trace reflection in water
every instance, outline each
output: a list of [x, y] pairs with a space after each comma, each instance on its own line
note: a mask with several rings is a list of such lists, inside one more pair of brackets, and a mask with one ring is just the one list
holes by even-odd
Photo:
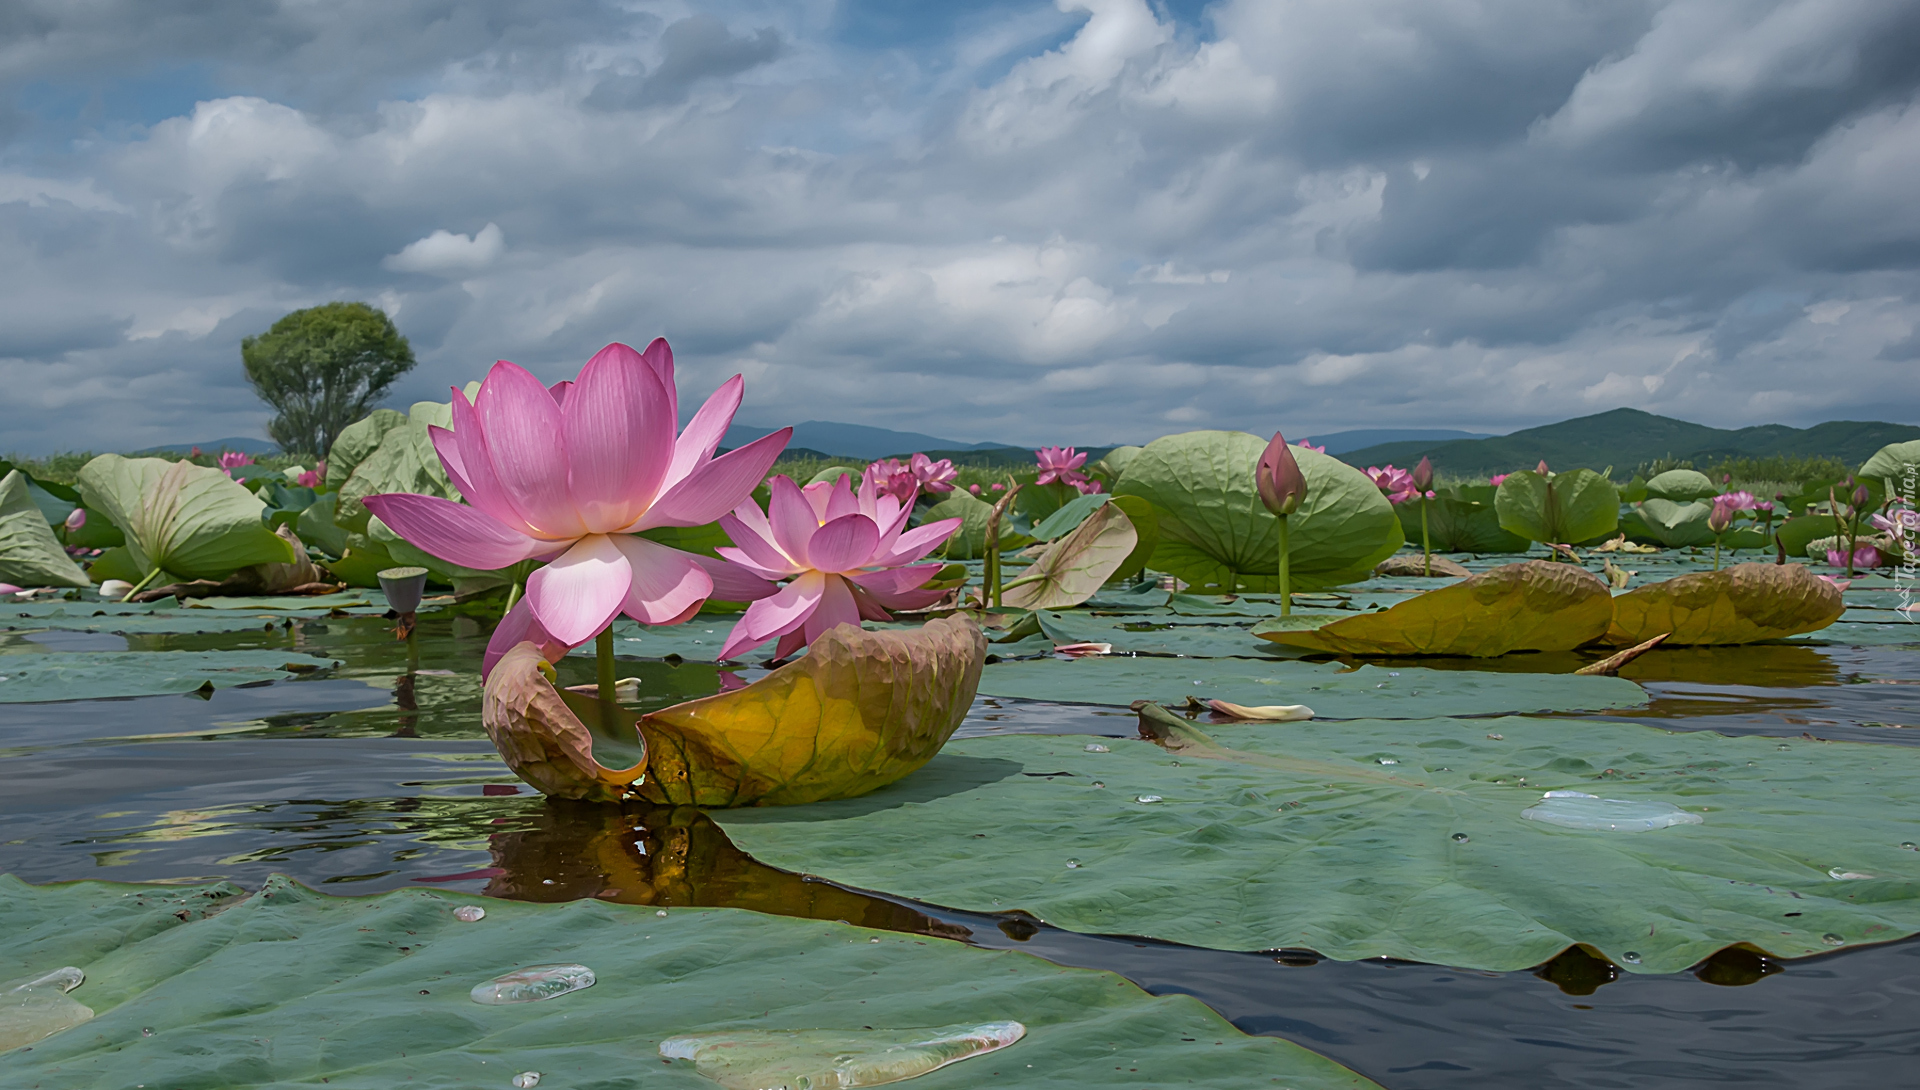
[[1693, 968], [1694, 975], [1703, 982], [1723, 986], [1743, 986], [1755, 983], [1767, 976], [1782, 972], [1784, 965], [1752, 948], [1737, 946], [1723, 949]]
[[657, 807], [634, 803], [615, 805], [549, 799], [524, 825], [492, 835], [489, 848], [499, 873], [488, 882], [486, 895], [535, 902], [561, 902], [591, 897], [623, 903], [671, 907], [704, 906], [742, 908], [791, 917], [843, 921], [865, 927], [965, 939], [972, 930], [941, 921], [900, 904], [766, 866], [737, 849], [707, 816], [693, 807]]
[[1621, 971], [1613, 963], [1585, 946], [1576, 945], [1567, 949], [1534, 971], [1534, 975], [1555, 984], [1565, 995], [1588, 996], [1593, 994], [1601, 987], [1618, 979]]

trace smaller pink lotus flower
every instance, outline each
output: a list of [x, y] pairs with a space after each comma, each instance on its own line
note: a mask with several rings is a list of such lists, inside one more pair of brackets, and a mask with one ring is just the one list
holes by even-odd
[[237, 468], [255, 464], [255, 459], [244, 452], [232, 451], [223, 451], [218, 457], [218, 464], [220, 468], [229, 469]]
[[1044, 485], [1056, 482], [1076, 486], [1086, 478], [1079, 471], [1087, 459], [1087, 455], [1076, 451], [1074, 447], [1043, 447], [1035, 452], [1040, 472], [1035, 484]]
[[1074, 487], [1083, 495], [1099, 494], [1104, 489], [1099, 481], [1089, 478], [1074, 482]]
[[1490, 485], [1497, 487], [1507, 478], [1508, 474], [1496, 474], [1489, 478]]
[[982, 489], [980, 485], [976, 483], [969, 486], [970, 493], [976, 496], [981, 495]]
[[921, 489], [930, 495], [940, 495], [949, 493], [953, 490], [957, 472], [950, 459], [932, 460], [924, 453], [914, 453], [910, 460], [910, 469], [913, 477]]
[[1006, 486], [1004, 484], [996, 483], [990, 484], [990, 490], [995, 492], [1004, 491]]
[[876, 461], [869, 465], [862, 476], [862, 492], [875, 490], [893, 497], [906, 504], [917, 491], [918, 481], [910, 466], [895, 457]]
[[1854, 551], [1849, 566], [1849, 558], [1844, 550], [1836, 549], [1827, 550], [1826, 558], [1830, 567], [1846, 569], [1850, 566], [1857, 571], [1882, 567], [1883, 559], [1878, 549], [1870, 545], [1858, 545]]
[[323, 474], [314, 470], [305, 470], [296, 477], [296, 484], [301, 487], [312, 488], [319, 488], [323, 480]]
[[190, 458], [197, 458], [201, 457], [203, 453], [201, 448], [197, 446], [193, 446], [190, 450]]
[[85, 527], [87, 520], [87, 513], [84, 508], [76, 507], [69, 514], [63, 522], [68, 532], [76, 532]]
[[1760, 502], [1748, 491], [1734, 491], [1718, 495], [1712, 500], [1716, 504], [1725, 504], [1732, 510], [1738, 511], [1757, 510]]
[[922, 587], [941, 567], [939, 563], [914, 564], [956, 532], [963, 520], [952, 517], [907, 530], [914, 496], [899, 500], [890, 492], [866, 482], [857, 498], [844, 478], [800, 487], [783, 475], [771, 479], [768, 510], [764, 514], [750, 498], [718, 521], [736, 546], [717, 550], [721, 556], [752, 575], [766, 580], [793, 579], [776, 593], [752, 602], [723, 645], [718, 656], [725, 660], [777, 635], [776, 658], [785, 658], [838, 625], [890, 619], [887, 609], [920, 609], [940, 599], [946, 592]]
[[1418, 493], [1410, 474], [1389, 464], [1384, 467], [1368, 467], [1363, 471], [1387, 497], [1391, 503], [1396, 505], [1416, 497]]
[[1425, 492], [1430, 499], [1433, 494], [1429, 491], [1434, 477], [1434, 472], [1430, 459], [1424, 455], [1410, 476], [1416, 490]]
[[1326, 453], [1326, 448], [1324, 445], [1320, 446], [1314, 446], [1307, 440], [1304, 439], [1295, 444], [1299, 447], [1319, 453]]
[[1870, 524], [1878, 531], [1900, 537], [1920, 532], [1920, 511], [1896, 508], [1888, 511], [1884, 514], [1876, 513], [1870, 516]]

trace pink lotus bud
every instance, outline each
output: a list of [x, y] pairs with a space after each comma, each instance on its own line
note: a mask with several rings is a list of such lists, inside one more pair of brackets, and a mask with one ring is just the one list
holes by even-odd
[[1280, 433], [1277, 431], [1259, 460], [1256, 472], [1256, 487], [1262, 503], [1275, 515], [1289, 515], [1296, 511], [1307, 493], [1307, 484], [1291, 451]]
[[1508, 474], [1498, 474], [1490, 477], [1489, 482], [1492, 486], [1497, 487], [1507, 478]]
[[[1417, 491], [1427, 492], [1430, 488], [1435, 474], [1429, 458], [1424, 456], [1410, 475]], [[1427, 497], [1431, 499], [1431, 494]]]
[[69, 513], [65, 520], [65, 527], [70, 532], [77, 532], [85, 526], [87, 519], [86, 509], [77, 507]]
[[1870, 499], [1870, 495], [1869, 491], [1865, 485], [1860, 485], [1852, 492], [1851, 501], [1854, 507], [1862, 507], [1866, 505]]
[[973, 495], [978, 496], [982, 490], [980, 485], [976, 483], [969, 486], [969, 490]]
[[1537, 473], [1544, 476], [1550, 472], [1547, 463], [1542, 459], [1536, 468]]
[[1725, 532], [1732, 524], [1735, 508], [1722, 497], [1715, 500], [1708, 518], [1708, 528], [1717, 534]]

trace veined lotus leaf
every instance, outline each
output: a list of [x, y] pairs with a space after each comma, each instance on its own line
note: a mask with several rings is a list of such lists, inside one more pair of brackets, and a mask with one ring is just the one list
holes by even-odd
[[328, 463], [323, 485], [327, 491], [338, 491], [351, 476], [355, 468], [378, 448], [387, 433], [406, 424], [409, 416], [394, 409], [380, 408], [343, 429], [333, 443], [327, 458]]
[[[994, 505], [957, 489], [952, 494], [926, 512], [922, 523], [957, 517], [962, 519], [962, 525], [936, 555], [945, 560], [977, 560], [985, 557], [987, 524]], [[1033, 543], [1032, 537], [1011, 530], [1011, 511], [1002, 515], [999, 537], [1000, 551], [1023, 548]]]
[[56, 537], [40, 509], [29, 496], [26, 476], [16, 468], [0, 479], [0, 581], [28, 587], [55, 586], [85, 587], [91, 585], [86, 573], [73, 563]]
[[1029, 535], [1036, 541], [1049, 542], [1056, 540], [1080, 525], [1090, 514], [1110, 501], [1112, 497], [1104, 492], [1079, 496], [1058, 508], [1034, 524]]
[[226, 688], [253, 683], [283, 680], [336, 665], [335, 661], [288, 650], [236, 650], [232, 651], [104, 651], [0, 654], [0, 703], [40, 702], [189, 693], [207, 687]]
[[[1164, 437], [1149, 444], [1131, 461], [1113, 490], [1117, 496], [1139, 496], [1153, 505], [1161, 538], [1149, 566], [1174, 575], [1193, 586], [1270, 592], [1278, 589], [1278, 520], [1260, 503], [1255, 484], [1255, 469], [1266, 442], [1242, 432], [1202, 431]], [[1392, 506], [1364, 474], [1332, 457], [1302, 448], [1292, 450], [1308, 485], [1308, 497], [1289, 521], [1292, 588], [1314, 590], [1367, 578], [1374, 565], [1397, 550], [1404, 540]]]
[[[1188, 697], [1221, 699], [1248, 706], [1307, 704], [1326, 719], [1420, 719], [1432, 716], [1594, 711], [1644, 706], [1650, 698], [1636, 683], [1622, 678], [1402, 666], [1392, 669], [1366, 664], [1355, 670], [1337, 662], [1314, 662], [1261, 656], [1252, 658], [1133, 658], [1091, 657], [1066, 662], [1052, 658], [1001, 662], [985, 667], [978, 689], [985, 695], [1045, 701], [1125, 706], [1138, 699], [1177, 704]], [[1255, 647], [1266, 648], [1265, 642], [1248, 639]]]
[[1646, 498], [1672, 501], [1683, 505], [1700, 499], [1710, 499], [1722, 491], [1703, 473], [1689, 469], [1674, 469], [1656, 475], [1644, 483]]
[[1078, 605], [1094, 595], [1113, 575], [1134, 550], [1139, 540], [1127, 515], [1118, 507], [1103, 504], [1068, 534], [1049, 547], [1046, 552], [1004, 588], [1002, 600], [1005, 605], [1025, 609], [1056, 609]]
[[1614, 606], [1607, 585], [1577, 565], [1534, 560], [1500, 567], [1467, 578], [1455, 584], [1418, 595], [1388, 609], [1344, 618], [1310, 631], [1274, 630], [1266, 624], [1255, 626], [1252, 633], [1281, 644], [1313, 650], [1362, 655], [1457, 655], [1491, 657], [1522, 650], [1545, 651], [1571, 650], [1606, 635]]
[[247, 489], [218, 470], [155, 458], [128, 458], [111, 454], [94, 458], [80, 471], [78, 484], [89, 508], [105, 513], [125, 534], [129, 556], [144, 576], [158, 569], [181, 579], [223, 579], [242, 568], [257, 564], [294, 563], [293, 548], [264, 525], [260, 516], [265, 505]]
[[[1425, 503], [1428, 540], [1434, 552], [1512, 553], [1528, 551], [1529, 541], [1501, 528], [1497, 511], [1490, 500], [1477, 502], [1442, 495]], [[1395, 508], [1407, 542], [1417, 546], [1421, 543], [1421, 502], [1409, 501]], [[1493, 489], [1484, 486], [1481, 491], [1492, 493]]]
[[[1142, 726], [1167, 733], [1176, 753], [1146, 741], [1111, 740], [1109, 752], [1088, 752], [1079, 738], [1024, 736], [957, 740], [916, 776], [865, 799], [713, 815], [737, 846], [769, 866], [970, 911], [1025, 911], [1062, 928], [1240, 950], [1306, 947], [1340, 960], [1387, 957], [1498, 972], [1538, 965], [1574, 943], [1591, 944], [1629, 972], [1675, 973], [1730, 945], [1747, 943], [1778, 957], [1799, 957], [1920, 932], [1920, 861], [1902, 847], [1920, 821], [1920, 751], [1912, 747], [1659, 731], [1633, 724], [1509, 718], [1169, 727], [1143, 717]], [[1680, 809], [1704, 822], [1635, 832], [1564, 828], [1522, 817], [1552, 789]]]
[[335, 515], [338, 525], [355, 532], [367, 532], [371, 515], [363, 503], [365, 496], [401, 492], [436, 496], [456, 501], [462, 497], [453, 487], [431, 441], [429, 426], [451, 427], [450, 403], [418, 402], [411, 407], [406, 422], [385, 432], [376, 448], [355, 466], [351, 474], [339, 487]]
[[1619, 523], [1619, 494], [1610, 480], [1590, 470], [1578, 469], [1546, 477], [1532, 470], [1509, 473], [1496, 491], [1495, 506], [1501, 527], [1528, 540], [1543, 543], [1576, 544], [1612, 533]]
[[1123, 445], [1110, 450], [1093, 468], [1098, 468], [1107, 475], [1108, 480], [1117, 480], [1124, 472], [1127, 465], [1145, 448], [1131, 445]]
[[632, 730], [632, 716], [627, 716], [610, 732], [599, 726], [597, 713], [585, 717], [599, 729], [591, 730], [556, 688], [553, 668], [541, 655], [537, 645], [526, 641], [509, 650], [496, 664], [486, 681], [481, 708], [482, 724], [508, 767], [518, 776], [548, 796], [610, 802], [626, 796], [629, 786], [646, 773], [646, 750]]
[[[1057, 612], [1042, 610], [1034, 612], [1035, 626], [1055, 646], [1082, 643], [1104, 643], [1120, 654], [1178, 655], [1193, 658], [1217, 658], [1238, 657], [1265, 659], [1276, 658], [1282, 649], [1254, 637], [1249, 628], [1228, 623], [1167, 625], [1154, 624], [1160, 616], [1093, 616], [1083, 611]], [[1010, 650], [996, 644], [995, 653], [1007, 658]]]
[[333, 557], [343, 557], [348, 549], [347, 532], [335, 523], [334, 516], [338, 495], [330, 492], [319, 496], [313, 504], [300, 513], [294, 524], [295, 530], [307, 545]]
[[1116, 496], [1112, 500], [1113, 505], [1125, 513], [1133, 526], [1138, 540], [1132, 553], [1127, 556], [1111, 578], [1116, 581], [1130, 580], [1140, 575], [1145, 569], [1158, 545], [1159, 539], [1158, 519], [1150, 502], [1139, 496]]
[[1832, 583], [1819, 577], [1804, 565], [1744, 563], [1715, 572], [1696, 572], [1639, 588], [1613, 598], [1613, 620], [1606, 634], [1606, 642], [1619, 646], [1633, 645], [1665, 632], [1668, 645], [1748, 643], [1822, 630], [1838, 619], [1845, 608], [1841, 591]]
[[862, 470], [856, 467], [841, 465], [831, 465], [816, 473], [807, 483], [810, 484], [835, 481], [844, 476], [851, 477], [851, 483], [857, 486], [862, 478]]
[[[676, 1036], [791, 1030], [900, 1033], [947, 1024], [1018, 1020], [1030, 1033], [1004, 1053], [958, 1063], [909, 1083], [930, 1090], [983, 1086], [1032, 1090], [1084, 1084], [1093, 1056], [1107, 1057], [1118, 1040], [1141, 1085], [1237, 1090], [1259, 1084], [1310, 1090], [1379, 1090], [1373, 1083], [1284, 1039], [1246, 1036], [1190, 995], [1153, 996], [1112, 973], [1063, 967], [1020, 952], [981, 950], [950, 940], [725, 908], [657, 908], [588, 899], [549, 905], [416, 888], [363, 897], [328, 897], [277, 875], [251, 896], [235, 886], [160, 886], [85, 882], [35, 887], [1, 876], [0, 978], [67, 964], [83, 967], [87, 980], [69, 996], [98, 1011], [85, 1026], [0, 1055], [0, 1083], [10, 1087], [406, 1086], [507, 1088], [513, 1072], [539, 1070], [544, 1086], [718, 1090], [687, 1061], [661, 1062], [659, 1044]], [[468, 998], [471, 985], [536, 962], [585, 964], [597, 973], [593, 987], [531, 1005], [482, 1006]], [[454, 909], [483, 907], [483, 919], [463, 923]]]
[[739, 690], [681, 704], [640, 718], [651, 770], [637, 792], [649, 801], [714, 807], [782, 805], [862, 795], [911, 773], [934, 755], [962, 721], [976, 693], [987, 641], [971, 620], [957, 616], [932, 621], [915, 630], [869, 632], [843, 624], [812, 642], [806, 655]]
[[1675, 548], [1713, 544], [1714, 535], [1707, 522], [1712, 510], [1712, 504], [1697, 501], [1681, 502], [1651, 497], [1638, 505], [1637, 510], [1643, 522], [1654, 538], [1667, 547]]
[[1882, 448], [1866, 461], [1856, 473], [1856, 477], [1879, 482], [1887, 494], [1912, 496], [1914, 485], [1908, 481], [1909, 475], [1920, 471], [1920, 439], [1890, 444]]

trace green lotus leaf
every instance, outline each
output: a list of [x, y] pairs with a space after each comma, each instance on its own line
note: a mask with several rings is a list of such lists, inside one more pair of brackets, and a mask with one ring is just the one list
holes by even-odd
[[1722, 492], [1706, 474], [1690, 469], [1674, 469], [1656, 475], [1645, 483], [1645, 498], [1666, 500], [1683, 504], [1702, 499], [1710, 499]]
[[[1673, 973], [1742, 942], [1779, 957], [1798, 957], [1920, 932], [1920, 866], [1903, 847], [1920, 821], [1920, 751], [1910, 747], [1660, 731], [1633, 724], [1507, 718], [1193, 727], [1165, 714], [1141, 720], [1169, 743], [1114, 739], [1108, 752], [1088, 752], [1079, 738], [1028, 736], [957, 740], [917, 775], [867, 798], [798, 808], [714, 814], [736, 845], [766, 865], [974, 912], [1023, 910], [1059, 927], [1243, 951], [1303, 946], [1341, 960], [1388, 957], [1498, 972], [1538, 965], [1576, 942], [1592, 945], [1629, 972]], [[1704, 821], [1636, 832], [1567, 828], [1523, 817], [1550, 790], [1571, 790]]]
[[[1648, 695], [1631, 680], [1609, 677], [1413, 667], [1384, 668], [1366, 664], [1355, 670], [1337, 662], [1247, 658], [1182, 659], [1093, 657], [1068, 662], [1052, 658], [1001, 662], [985, 667], [979, 686], [980, 694], [1047, 701], [1125, 706], [1141, 698], [1171, 704], [1191, 696], [1252, 706], [1307, 704], [1325, 719], [1417, 719], [1431, 716], [1596, 711], [1644, 706]], [[1250, 645], [1264, 647], [1264, 642], [1249, 638]]]
[[1092, 513], [1109, 502], [1113, 498], [1104, 492], [1079, 496], [1056, 509], [1033, 526], [1029, 534], [1035, 541], [1050, 542], [1063, 536], [1081, 524]]
[[1886, 445], [1873, 455], [1857, 470], [1856, 477], [1878, 482], [1886, 493], [1912, 496], [1914, 486], [1908, 479], [1910, 475], [1920, 471], [1920, 439]]
[[451, 404], [425, 401], [413, 404], [404, 423], [389, 429], [381, 437], [378, 446], [355, 465], [350, 476], [339, 486], [335, 517], [339, 526], [355, 532], [367, 532], [371, 515], [362, 501], [369, 495], [402, 492], [436, 496], [458, 502], [462, 497], [452, 485], [432, 443], [428, 427], [451, 428]]
[[[927, 1090], [982, 1086], [1026, 1090], [1084, 1084], [1092, 1064], [1124, 1041], [1132, 1085], [1178, 1085], [1217, 1090], [1281, 1084], [1301, 1090], [1377, 1090], [1373, 1083], [1284, 1039], [1246, 1036], [1190, 995], [1152, 996], [1112, 973], [1062, 967], [1019, 952], [980, 950], [955, 941], [732, 909], [655, 908], [593, 900], [540, 904], [415, 889], [363, 897], [329, 897], [277, 876], [251, 896], [235, 886], [147, 886], [85, 882], [37, 888], [0, 876], [0, 907], [9, 923], [0, 943], [0, 978], [72, 964], [87, 977], [70, 996], [98, 1012], [83, 1026], [0, 1055], [0, 1084], [17, 1087], [395, 1086], [508, 1087], [515, 1073], [537, 1070], [544, 1086], [716, 1090], [690, 1061], [663, 1062], [658, 1046], [676, 1035], [827, 1030], [912, 1041], [914, 1030], [963, 1022], [1020, 1021], [1029, 1034], [1003, 1052], [960, 1062], [912, 1081]], [[579, 963], [596, 973], [593, 986], [540, 1002], [482, 1006], [468, 996], [474, 985], [536, 963]], [[465, 923], [452, 914], [465, 905], [484, 909], [484, 918]]]
[[1808, 545], [1816, 539], [1834, 534], [1834, 520], [1827, 516], [1802, 516], [1786, 520], [1775, 528], [1776, 543], [1783, 546], [1788, 556], [1794, 557], [1805, 556]]
[[[1233, 658], [1272, 659], [1281, 649], [1255, 637], [1248, 626], [1228, 623], [1155, 624], [1168, 618], [1159, 615], [1129, 616], [1093, 616], [1081, 611], [1057, 612], [1042, 610], [1034, 614], [1036, 627], [1054, 646], [1079, 643], [1107, 643], [1118, 654], [1176, 655], [1192, 658]], [[994, 652], [1005, 658], [1010, 652], [996, 644]]]
[[[935, 505], [926, 512], [923, 523], [957, 517], [962, 519], [962, 524], [937, 555], [946, 560], [976, 560], [984, 557], [987, 525], [993, 505], [957, 488], [948, 498]], [[1033, 543], [1032, 537], [1012, 531], [1007, 517], [1004, 513], [998, 541], [1001, 551], [1022, 548]]]
[[862, 795], [908, 774], [931, 758], [959, 725], [974, 699], [987, 642], [970, 620], [957, 616], [931, 621], [916, 629], [870, 632], [845, 624], [812, 641], [806, 655], [737, 691], [692, 701], [643, 716], [638, 724], [648, 755], [649, 773], [637, 792], [648, 801], [714, 807], [789, 804]]
[[293, 651], [241, 650], [237, 651], [91, 652], [23, 653], [0, 654], [0, 703], [38, 702], [190, 693], [208, 686], [220, 688], [291, 678], [333, 665], [332, 661]]
[[1577, 544], [1612, 534], [1618, 526], [1620, 500], [1615, 486], [1606, 477], [1587, 469], [1577, 469], [1569, 472], [1544, 476], [1534, 471], [1521, 471], [1508, 474], [1496, 491], [1495, 506], [1502, 529], [1540, 544]]
[[74, 564], [53, 532], [40, 508], [29, 495], [27, 476], [17, 469], [6, 473], [0, 480], [0, 581], [26, 587], [58, 586], [85, 587], [91, 585], [86, 573]]
[[[1433, 550], [1439, 552], [1507, 553], [1528, 551], [1529, 540], [1502, 529], [1493, 501], [1493, 488], [1482, 485], [1478, 490], [1486, 493], [1486, 499], [1476, 501], [1444, 496], [1425, 502], [1428, 540]], [[1407, 542], [1417, 546], [1421, 543], [1421, 502], [1411, 501], [1397, 506], [1395, 510]]]
[[818, 472], [806, 483], [811, 484], [835, 481], [844, 476], [851, 478], [851, 484], [857, 486], [862, 480], [862, 470], [855, 467], [840, 465], [829, 465]]
[[1661, 544], [1670, 548], [1677, 548], [1712, 544], [1715, 536], [1707, 522], [1713, 508], [1710, 504], [1698, 501], [1682, 502], [1656, 498], [1651, 498], [1638, 505], [1637, 511], [1649, 533]]
[[294, 549], [262, 522], [263, 501], [218, 470], [155, 458], [130, 458], [109, 454], [94, 458], [80, 471], [78, 483], [88, 507], [106, 514], [125, 534], [129, 556], [144, 578], [158, 569], [181, 579], [223, 579], [244, 567], [295, 562]]
[[[1156, 514], [1160, 540], [1149, 566], [1172, 574], [1193, 586], [1276, 592], [1279, 521], [1260, 503], [1253, 474], [1266, 442], [1241, 432], [1202, 431], [1164, 437], [1147, 445], [1113, 486], [1116, 496], [1138, 496], [1150, 502]], [[1374, 565], [1398, 549], [1404, 539], [1392, 507], [1366, 475], [1327, 455], [1296, 447], [1293, 453], [1308, 484], [1308, 496], [1289, 522], [1292, 587], [1296, 590], [1312, 590], [1366, 579]]]
[[341, 430], [327, 455], [327, 471], [322, 484], [326, 491], [337, 491], [348, 481], [356, 467], [378, 448], [388, 432], [405, 426], [409, 419], [407, 414], [391, 409], [381, 408]]
[[313, 503], [299, 514], [294, 523], [295, 531], [310, 549], [316, 549], [330, 556], [337, 557], [345, 555], [348, 547], [348, 533], [334, 522], [337, 493], [328, 492], [320, 495]]
[[[16, 615], [28, 611], [9, 607], [0, 613], [0, 630], [27, 631], [48, 629], [129, 634], [191, 634], [254, 631], [281, 628], [286, 616], [266, 616], [238, 611], [197, 608], [154, 608], [151, 603], [123, 606], [119, 603], [53, 603], [53, 608], [23, 616]], [[323, 615], [325, 610], [315, 610], [312, 614]]]
[[1108, 480], [1117, 480], [1124, 472], [1127, 466], [1144, 448], [1131, 445], [1122, 445], [1111, 450], [1097, 463], [1090, 469], [1096, 469], [1105, 474]]
[[1277, 643], [1312, 650], [1365, 655], [1461, 655], [1487, 658], [1515, 651], [1571, 650], [1606, 635], [1614, 606], [1606, 584], [1576, 565], [1535, 560], [1499, 567], [1406, 600], [1386, 610], [1350, 616], [1305, 632], [1262, 623], [1252, 633]]
[[1801, 564], [1745, 563], [1714, 572], [1695, 572], [1636, 589], [1613, 599], [1613, 620], [1606, 633], [1606, 642], [1620, 646], [1636, 644], [1666, 632], [1668, 644], [1741, 644], [1818, 631], [1837, 621], [1845, 608], [1840, 589]]
[[1151, 504], [1140, 496], [1117, 496], [1110, 502], [1124, 513], [1135, 529], [1137, 540], [1133, 552], [1127, 556], [1111, 578], [1116, 581], [1131, 581], [1142, 574], [1157, 548], [1159, 540], [1158, 518]]
[[1015, 579], [1005, 584], [1002, 603], [1018, 609], [1056, 609], [1078, 605], [1094, 595], [1135, 551], [1139, 539], [1127, 515], [1118, 507], [1103, 504], [1068, 534], [1054, 543]]

